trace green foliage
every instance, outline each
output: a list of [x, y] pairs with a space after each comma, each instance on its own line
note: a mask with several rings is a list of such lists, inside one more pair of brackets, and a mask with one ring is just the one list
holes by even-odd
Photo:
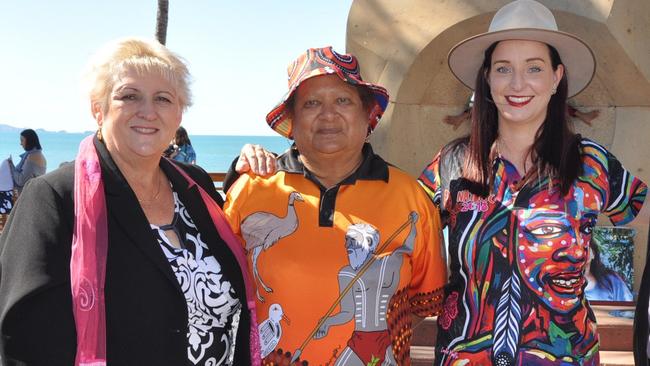
[[624, 278], [628, 285], [631, 287], [633, 275], [633, 252], [634, 244], [633, 240], [635, 233], [634, 229], [622, 227], [596, 227], [593, 232], [592, 239], [599, 248], [600, 252], [601, 260], [605, 266], [615, 271]]

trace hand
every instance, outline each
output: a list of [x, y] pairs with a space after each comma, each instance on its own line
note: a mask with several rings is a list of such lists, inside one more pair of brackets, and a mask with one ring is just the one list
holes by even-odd
[[419, 216], [417, 212], [413, 211], [409, 214], [409, 217], [411, 221], [413, 224], [417, 223]]
[[326, 336], [328, 332], [329, 328], [327, 321], [325, 321], [319, 328], [314, 335], [313, 339], [320, 339]]
[[259, 145], [245, 144], [241, 150], [240, 155], [235, 167], [235, 171], [240, 174], [245, 173], [250, 171], [256, 175], [264, 176], [272, 174], [276, 171], [276, 158], [274, 154], [268, 151]]

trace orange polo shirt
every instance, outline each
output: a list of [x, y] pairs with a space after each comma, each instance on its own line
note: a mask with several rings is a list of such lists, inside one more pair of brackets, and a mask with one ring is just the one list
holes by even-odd
[[[241, 176], [229, 191], [224, 210], [236, 234], [240, 236], [248, 252], [249, 266], [258, 287], [257, 314], [265, 364], [278, 364], [295, 356], [311, 365], [334, 364], [338, 358], [376, 362], [392, 356], [398, 364], [405, 364], [409, 356], [411, 336], [411, 313], [422, 317], [436, 314], [441, 308], [442, 289], [447, 280], [446, 266], [443, 260], [439, 214], [416, 181], [405, 173], [383, 161], [367, 144], [364, 148], [364, 160], [355, 173], [336, 186], [329, 189], [322, 187], [301, 164], [296, 150], [290, 150], [278, 159], [278, 173], [266, 178], [248, 175]], [[346, 246], [346, 234], [348, 243], [365, 241], [370, 244], [372, 253], [366, 260], [350, 260]], [[354, 226], [369, 232], [360, 237]]]

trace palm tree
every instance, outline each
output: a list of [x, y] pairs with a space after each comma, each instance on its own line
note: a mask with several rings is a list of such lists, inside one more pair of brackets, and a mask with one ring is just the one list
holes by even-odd
[[156, 38], [161, 44], [166, 45], [166, 38], [168, 22], [168, 18], [169, 0], [158, 0], [158, 5], [156, 27]]

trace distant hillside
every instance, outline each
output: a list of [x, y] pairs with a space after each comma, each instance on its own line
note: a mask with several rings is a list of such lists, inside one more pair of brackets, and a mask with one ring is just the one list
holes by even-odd
[[[10, 125], [2, 124], [0, 122], [0, 133], [19, 133], [26, 128], [23, 128], [15, 127]], [[71, 133], [64, 130], [56, 131], [50, 131], [39, 128], [34, 130], [38, 133]], [[87, 131], [83, 132], [80, 133], [84, 134], [88, 134], [94, 131]], [[76, 133], [78, 132], [74, 132], [72, 133]]]
[[0, 132], [18, 132], [18, 133], [23, 130], [23, 129], [11, 126], [10, 125], [0, 124]]

